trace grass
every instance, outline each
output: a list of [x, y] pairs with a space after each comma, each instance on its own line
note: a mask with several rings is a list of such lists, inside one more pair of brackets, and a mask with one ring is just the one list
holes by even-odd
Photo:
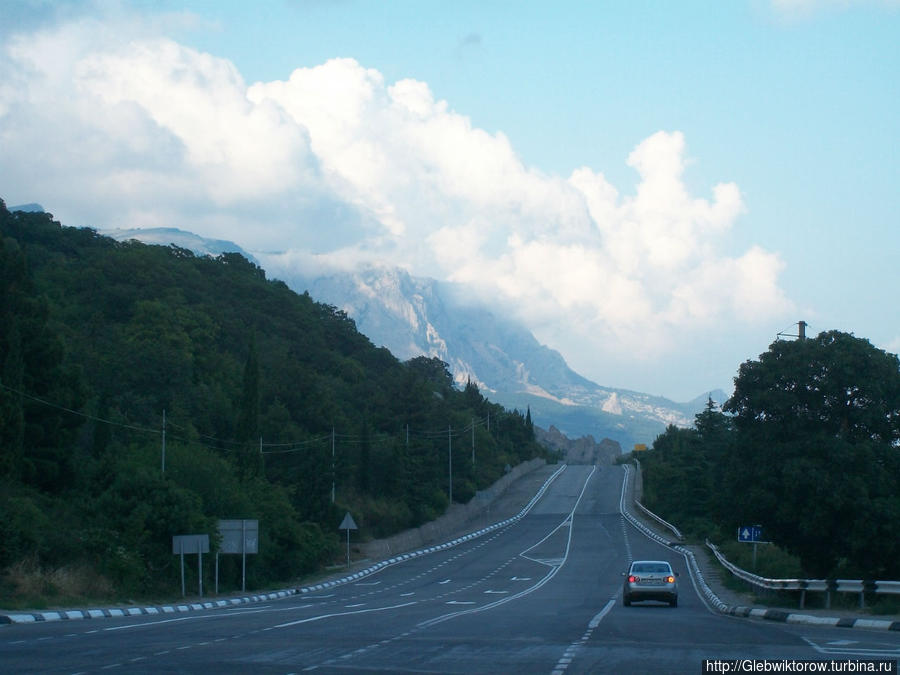
[[[752, 546], [736, 542], [728, 542], [718, 547], [720, 551], [733, 565], [769, 579], [805, 579], [797, 558], [772, 545], [760, 546], [758, 550], [756, 571], [752, 569]], [[804, 603], [804, 610], [827, 609], [879, 616], [900, 616], [900, 596], [867, 594], [864, 607], [859, 607], [859, 594], [832, 592], [829, 607], [826, 592], [807, 592]], [[801, 591], [764, 590], [740, 579], [722, 568], [721, 580], [732, 591], [751, 595], [755, 604], [796, 610], [800, 607]]]
[[107, 602], [115, 596], [114, 586], [108, 580], [84, 565], [68, 566], [52, 569], [43, 568], [33, 561], [25, 560], [14, 564], [7, 568], [0, 579], [0, 604], [6, 609], [14, 610], [35, 609], [92, 604], [100, 602]]
[[755, 568], [753, 558], [753, 545], [732, 541], [727, 541], [718, 545], [720, 552], [733, 564], [742, 569], [762, 577], [774, 579], [796, 579], [805, 578], [799, 559], [773, 544], [758, 544]]

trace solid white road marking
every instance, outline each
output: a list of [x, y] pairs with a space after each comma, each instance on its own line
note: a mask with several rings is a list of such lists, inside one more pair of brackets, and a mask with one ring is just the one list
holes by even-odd
[[[839, 655], [860, 657], [867, 658], [886, 658], [897, 659], [900, 654], [900, 648], [890, 648], [886, 649], [880, 648], [864, 648], [860, 647], [856, 648], [825, 647], [821, 646], [808, 637], [802, 637], [806, 642], [821, 654], [830, 656]], [[857, 640], [850, 643], [860, 644]]]
[[589, 624], [589, 629], [595, 629], [599, 624], [608, 612], [611, 610], [615, 603], [616, 598], [614, 597], [609, 600], [609, 601], [599, 613], [593, 618]]
[[613, 596], [607, 603], [591, 620], [588, 625], [588, 629], [578, 641], [572, 643], [564, 653], [557, 663], [552, 673], [562, 673], [567, 669], [574, 659], [577, 653], [590, 638], [594, 629], [598, 627], [603, 618], [608, 614], [615, 604], [617, 596]]
[[[555, 576], [566, 562], [570, 550], [573, 528], [569, 528], [565, 554], [557, 566], [552, 566], [546, 575], [536, 583], [519, 592], [479, 607], [463, 610], [427, 620], [417, 625], [421, 628], [427, 628], [461, 615], [482, 612], [521, 598], [539, 589]], [[586, 491], [588, 484], [598, 467], [594, 466], [589, 474], [575, 503], [566, 520], [573, 517]], [[562, 526], [559, 525], [541, 541], [520, 554], [527, 559], [526, 552], [535, 548]]]
[[334, 617], [385, 611], [396, 609], [417, 604], [415, 601], [401, 604], [377, 608], [374, 608], [349, 612], [338, 612], [327, 614], [319, 615], [299, 620], [276, 625], [274, 628], [283, 628], [301, 624], [308, 623]]

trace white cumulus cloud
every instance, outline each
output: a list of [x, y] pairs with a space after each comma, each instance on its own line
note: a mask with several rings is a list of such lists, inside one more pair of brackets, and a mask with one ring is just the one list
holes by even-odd
[[552, 176], [524, 164], [506, 136], [474, 127], [470, 119], [435, 97], [427, 83], [406, 78], [389, 84], [380, 72], [347, 58], [295, 69], [286, 80], [247, 84], [232, 62], [161, 37], [80, 21], [11, 39], [0, 55], [0, 166], [8, 192], [46, 204], [65, 222], [103, 227], [176, 226], [209, 236], [232, 238], [247, 249], [284, 251], [272, 263], [315, 269], [375, 262], [404, 266], [415, 274], [468, 283], [474, 294], [514, 313], [577, 365], [621, 359], [623, 354], [652, 358], [722, 322], [754, 323], [782, 317], [792, 307], [777, 282], [784, 265], [777, 254], [756, 246], [737, 256], [723, 254], [728, 234], [746, 210], [739, 188], [728, 181], [710, 186], [709, 196], [690, 195], [683, 179], [687, 141], [679, 131], [660, 131], [638, 143], [627, 158], [596, 158], [598, 162], [624, 161], [637, 172], [637, 184], [621, 192], [596, 169], [580, 166], [567, 177]]

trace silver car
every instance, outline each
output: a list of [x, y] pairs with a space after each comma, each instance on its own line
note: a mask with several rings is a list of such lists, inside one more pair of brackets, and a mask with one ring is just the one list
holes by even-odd
[[630, 606], [633, 601], [654, 600], [668, 602], [670, 606], [676, 607], [678, 599], [677, 575], [667, 561], [656, 561], [642, 560], [632, 562], [627, 573], [624, 573], [625, 578], [623, 586], [623, 605]]

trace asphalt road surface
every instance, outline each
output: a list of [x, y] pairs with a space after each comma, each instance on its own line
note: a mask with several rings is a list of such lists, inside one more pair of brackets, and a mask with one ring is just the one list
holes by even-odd
[[[512, 524], [456, 546], [391, 565], [355, 583], [271, 602], [182, 614], [8, 625], [0, 627], [0, 673], [27, 673], [456, 673], [470, 675], [477, 673], [700, 673], [703, 659], [839, 659], [900, 657], [900, 634], [780, 624], [722, 616], [710, 610], [696, 592], [682, 556], [646, 538], [624, 520], [619, 510], [625, 471], [620, 467], [570, 466], [560, 473], [526, 516]], [[621, 602], [622, 573], [631, 559], [668, 559], [679, 574], [679, 607], [650, 602], [624, 607]]]

